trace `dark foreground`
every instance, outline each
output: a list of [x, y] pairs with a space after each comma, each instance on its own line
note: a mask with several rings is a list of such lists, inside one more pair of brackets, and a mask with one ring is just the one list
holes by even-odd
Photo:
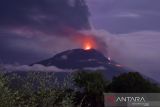
[[94, 72], [82, 71], [77, 71], [77, 72], [70, 74], [64, 79], [59, 79], [59, 77], [53, 73], [45, 72], [40, 72], [18, 73], [7, 73], [9, 74], [1, 73], [0, 76], [0, 107], [102, 107], [104, 106], [103, 93], [113, 92], [114, 93], [149, 93], [156, 93], [160, 92], [160, 90], [159, 86], [152, 82], [144, 78], [140, 74], [136, 72], [124, 73], [119, 76], [112, 79], [112, 81], [107, 81], [102, 75], [99, 71]]

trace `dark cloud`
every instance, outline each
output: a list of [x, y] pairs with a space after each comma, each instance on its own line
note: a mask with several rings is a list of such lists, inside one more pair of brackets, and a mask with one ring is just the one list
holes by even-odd
[[[29, 64], [40, 60], [45, 59], [52, 56], [57, 53], [68, 49], [79, 48], [81, 46], [72, 41], [72, 39], [67, 37], [55, 35], [53, 34], [52, 36], [41, 33], [37, 33], [40, 35], [34, 36], [33, 35], [33, 34], [29, 32], [30, 33], [25, 32], [20, 32], [19, 31], [20, 35], [14, 32], [8, 32], [10, 33], [4, 32], [2, 32], [0, 38], [0, 59], [1, 63], [16, 63]], [[29, 35], [31, 36], [26, 35], [24, 36], [24, 34], [31, 34]]]
[[5, 28], [3, 27], [10, 28], [19, 28], [24, 27], [28, 29], [31, 28], [31, 29], [42, 30], [46, 32], [56, 32], [61, 33], [59, 32], [63, 29], [84, 29], [89, 28], [88, 17], [89, 13], [88, 12], [87, 6], [83, 3], [83, 0], [77, 0], [77, 2], [75, 2], [75, 6], [73, 6], [69, 5], [68, 0], [13, 0], [15, 1], [7, 0], [0, 0], [0, 8], [1, 6], [0, 13], [0, 28]]
[[25, 63], [32, 63], [32, 61], [39, 60], [50, 56], [54, 54], [59, 51], [62, 51], [62, 49], [66, 49], [75, 47], [75, 45], [72, 47], [69, 39], [72, 32], [76, 32], [77, 30], [88, 29], [90, 28], [88, 18], [89, 14], [87, 6], [83, 0], [77, 0], [71, 3], [69, 0], [0, 0], [0, 56], [1, 62], [8, 63], [18, 62]]
[[25, 63], [31, 63], [31, 61], [38, 60], [42, 59], [40, 58], [45, 58], [49, 55], [48, 53], [41, 50], [39, 46], [37, 46], [36, 42], [33, 40], [27, 39], [22, 37], [11, 35], [13, 36], [4, 35], [6, 36], [1, 36], [0, 43], [0, 63], [20, 63], [18, 62]]

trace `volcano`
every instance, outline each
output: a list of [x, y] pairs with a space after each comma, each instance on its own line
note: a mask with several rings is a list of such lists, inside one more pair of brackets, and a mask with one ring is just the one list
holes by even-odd
[[122, 73], [124, 73], [125, 69], [120, 66], [116, 66], [119, 65], [112, 61], [108, 58], [107, 58], [100, 52], [94, 49], [84, 50], [86, 49], [71, 49], [73, 50], [68, 50], [57, 54], [51, 58], [35, 63], [36, 64], [40, 64], [46, 66], [55, 66], [62, 69], [82, 70], [90, 69], [92, 71], [94, 69], [98, 70], [103, 73], [106, 78], [108, 79], [112, 79], [114, 75], [115, 76], [116, 76]]

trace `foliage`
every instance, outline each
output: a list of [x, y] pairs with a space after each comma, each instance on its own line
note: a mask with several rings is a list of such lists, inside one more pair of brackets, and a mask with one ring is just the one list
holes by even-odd
[[13, 97], [11, 93], [11, 89], [10, 91], [6, 85], [6, 79], [4, 78], [3, 77], [4, 74], [1, 74], [0, 77], [0, 107], [11, 107], [11, 106], [13, 103]]
[[85, 88], [83, 89], [87, 92], [100, 94], [98, 93], [101, 93], [103, 91], [104, 91], [107, 81], [103, 78], [102, 74], [98, 71], [94, 72], [90, 71], [81, 71], [76, 73], [75, 73], [74, 77], [74, 81], [76, 85], [77, 86], [81, 88]]
[[[69, 87], [67, 82], [69, 81], [67, 80], [65, 80], [61, 83], [64, 85], [60, 85], [56, 78], [55, 79], [54, 74], [50, 73], [34, 72], [30, 72], [26, 77], [15, 74], [11, 76], [5, 75], [1, 75], [0, 78], [0, 99], [1, 97], [0, 103], [0, 107], [72, 107], [73, 105], [74, 91], [68, 92]], [[15, 88], [14, 86], [15, 84]]]
[[138, 93], [136, 92], [143, 93], [149, 93], [160, 92], [160, 88], [155, 84], [151, 82], [150, 81], [150, 80], [145, 79], [142, 75], [137, 72], [128, 72], [130, 73], [125, 73], [117, 77], [113, 78], [112, 82], [109, 86], [111, 91], [113, 92], [128, 93]]
[[82, 91], [80, 92], [79, 93], [79, 97], [80, 95], [82, 96], [80, 100], [80, 105], [83, 107], [98, 107], [103, 106], [103, 92], [105, 91], [105, 87], [106, 87], [108, 82], [104, 79], [101, 73], [97, 71], [96, 72], [88, 71], [79, 71], [81, 72], [77, 72], [74, 76], [74, 81], [76, 86], [80, 87]]
[[57, 77], [56, 77], [54, 73], [44, 72], [30, 72], [26, 74], [22, 73], [16, 73], [8, 74], [0, 73], [0, 107], [102, 107], [104, 106], [103, 95], [104, 92], [120, 92], [124, 93], [126, 92], [130, 93], [134, 92], [150, 92], [148, 93], [155, 92], [160, 92], [160, 88], [155, 84], [146, 79], [140, 74], [136, 72], [125, 73], [117, 77], [114, 77], [112, 81], [110, 82], [103, 78], [103, 75], [98, 71], [92, 72], [94, 71], [78, 71], [69, 76], [62, 81], [59, 81]]

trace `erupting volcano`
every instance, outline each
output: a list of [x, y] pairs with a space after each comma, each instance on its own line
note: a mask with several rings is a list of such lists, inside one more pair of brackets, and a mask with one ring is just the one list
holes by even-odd
[[50, 58], [33, 64], [32, 65], [36, 64], [40, 64], [46, 66], [55, 66], [61, 69], [72, 69], [74, 72], [74, 70], [91, 69], [101, 69], [100, 72], [102, 72], [105, 76], [107, 79], [111, 79], [111, 78], [120, 74], [123, 73], [124, 70], [123, 67], [119, 67], [115, 65], [118, 64], [107, 59], [102, 53], [97, 50], [92, 48], [93, 47], [86, 47], [86, 49], [77, 49], [67, 50], [57, 54]]
[[82, 34], [77, 34], [80, 36], [76, 36], [75, 41], [76, 39], [76, 43], [80, 44], [81, 47], [85, 50], [97, 49], [97, 45], [98, 47], [96, 39], [91, 35], [87, 35], [80, 33]]

